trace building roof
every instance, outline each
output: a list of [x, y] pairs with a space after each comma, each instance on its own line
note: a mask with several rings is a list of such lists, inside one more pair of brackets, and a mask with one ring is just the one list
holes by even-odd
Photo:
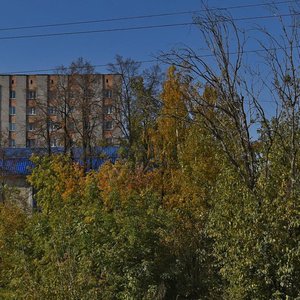
[[[72, 75], [70, 74], [51, 73], [20, 73], [16, 72], [18, 73], [0, 73], [0, 76], [57, 76], [68, 75]], [[94, 75], [114, 76], [119, 76], [122, 74], [118, 73], [98, 73], [96, 72], [92, 74]]]
[[[26, 148], [4, 148], [0, 150], [0, 176], [19, 175], [24, 176], [29, 174], [34, 166], [33, 162], [30, 159], [32, 155], [46, 155], [48, 151], [44, 148], [38, 148], [34, 149]], [[93, 149], [93, 154], [91, 158], [91, 169], [97, 170], [104, 162], [109, 161], [115, 162], [118, 156], [118, 146], [110, 146], [108, 147], [97, 147]], [[80, 164], [83, 164], [82, 157], [82, 148], [74, 148], [72, 151], [74, 160]], [[63, 154], [63, 148], [59, 147], [52, 148], [52, 153], [57, 154]]]

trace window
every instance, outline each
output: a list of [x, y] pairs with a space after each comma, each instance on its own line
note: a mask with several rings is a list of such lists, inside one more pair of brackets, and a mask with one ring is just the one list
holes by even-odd
[[30, 99], [36, 99], [36, 91], [31, 91], [33, 90], [27, 92], [27, 98]]
[[9, 109], [9, 115], [15, 115], [16, 113], [16, 107], [14, 106], [10, 106]]
[[9, 147], [16, 147], [16, 143], [14, 139], [9, 139]]
[[53, 91], [48, 91], [48, 99], [51, 99], [49, 100], [54, 99], [55, 99], [56, 95], [57, 94]]
[[108, 81], [110, 80], [106, 79], [106, 83], [110, 82]]
[[74, 99], [75, 97], [75, 92], [73, 91], [69, 91], [69, 96], [68, 94], [69, 99]]
[[30, 80], [30, 84], [33, 84], [33, 80]]
[[14, 84], [14, 80], [11, 80], [11, 84]]
[[9, 131], [15, 131], [16, 129], [16, 123], [11, 123], [10, 121], [9, 126]]
[[106, 138], [106, 144], [111, 145], [113, 143], [113, 139], [111, 138]]
[[28, 131], [34, 131], [35, 129], [35, 123], [28, 123], [27, 128]]
[[28, 148], [32, 148], [35, 147], [36, 143], [36, 140], [34, 139], [27, 139], [26, 143], [26, 147]]
[[51, 139], [51, 147], [58, 147], [59, 145], [58, 140], [54, 138], [55, 139]]
[[15, 99], [16, 97], [16, 91], [12, 90], [10, 92], [10, 99]]
[[75, 107], [73, 106], [69, 106], [69, 111], [67, 112], [72, 113], [75, 111]]
[[52, 131], [59, 129], [59, 125], [58, 124], [54, 122], [50, 122], [49, 125], [49, 130]]
[[36, 115], [36, 108], [34, 107], [28, 107], [27, 110], [27, 115]]
[[113, 128], [113, 122], [111, 121], [106, 121], [105, 124], [105, 130], [112, 130]]
[[70, 131], [74, 131], [75, 130], [75, 126], [74, 122], [70, 122], [69, 121], [68, 128]]
[[112, 114], [113, 112], [113, 107], [110, 105], [106, 106], [105, 107], [105, 113], [108, 114]]
[[48, 109], [47, 110], [49, 115], [55, 115], [56, 113], [56, 108], [54, 107], [50, 107], [52, 106], [48, 107]]
[[112, 90], [107, 89], [103, 91], [104, 97], [107, 98], [112, 98]]

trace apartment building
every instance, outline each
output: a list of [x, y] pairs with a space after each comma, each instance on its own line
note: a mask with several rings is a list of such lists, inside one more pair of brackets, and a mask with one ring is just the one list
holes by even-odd
[[116, 84], [118, 80], [118, 75], [110, 74], [62, 75], [36, 74], [34, 75], [0, 75], [0, 135], [2, 147], [24, 147], [31, 148], [51, 146], [56, 147], [64, 147], [69, 141], [80, 147], [80, 141], [84, 134], [89, 136], [90, 141], [93, 140], [93, 145], [108, 144], [117, 144], [122, 133], [117, 125], [115, 112], [116, 102]]

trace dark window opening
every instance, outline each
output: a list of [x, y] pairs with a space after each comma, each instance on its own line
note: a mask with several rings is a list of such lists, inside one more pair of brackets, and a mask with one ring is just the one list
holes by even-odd
[[27, 130], [30, 131], [34, 131], [35, 129], [35, 123], [28, 123]]
[[9, 126], [9, 131], [15, 131], [16, 129], [16, 123], [11, 123], [10, 121]]
[[111, 145], [113, 143], [113, 139], [111, 138], [106, 138], [106, 144]]
[[32, 148], [35, 147], [36, 143], [36, 140], [34, 139], [27, 139], [26, 143], [26, 147], [28, 148]]
[[107, 98], [112, 98], [112, 90], [107, 89], [103, 91], [104, 97]]
[[16, 92], [13, 90], [11, 90], [10, 93], [10, 99], [15, 99], [16, 97]]
[[36, 99], [36, 91], [28, 91], [27, 94], [27, 98], [30, 99]]
[[107, 105], [106, 107], [105, 105], [105, 113], [108, 114], [112, 114], [113, 112], [113, 107], [111, 105]]
[[15, 115], [16, 113], [16, 107], [14, 106], [10, 106], [9, 109], [9, 114], [11, 115]]
[[9, 139], [9, 147], [16, 147], [16, 143], [14, 139]]
[[111, 121], [106, 121], [105, 124], [105, 130], [112, 130], [113, 128], [113, 122]]
[[27, 115], [36, 115], [36, 108], [34, 107], [28, 107], [27, 110]]

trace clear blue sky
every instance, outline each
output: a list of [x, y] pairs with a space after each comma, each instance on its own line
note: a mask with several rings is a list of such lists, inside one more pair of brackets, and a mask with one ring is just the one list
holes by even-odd
[[[1, 37], [36, 34], [90, 30], [163, 24], [185, 22], [191, 22], [191, 15], [187, 15], [135, 20], [118, 21], [95, 24], [78, 25], [59, 27], [4, 31], [0, 31], [0, 73], [29, 70], [53, 68], [62, 64], [67, 65], [73, 60], [81, 56], [87, 59], [93, 64], [104, 64], [113, 61], [116, 54], [139, 60], [148, 60], [160, 51], [165, 51], [171, 48], [184, 44], [200, 48], [202, 44], [196, 29], [190, 26], [180, 27], [149, 29], [144, 30], [65, 36], [10, 40], [1, 40]], [[0, 28], [69, 22], [83, 21], [132, 16], [195, 10], [201, 9], [201, 1], [192, 0], [107, 0], [16, 0], [12, 1], [2, 1], [1, 8]], [[261, 3], [263, 0], [208, 0], [210, 7], [225, 7]], [[251, 16], [270, 15], [269, 11], [261, 7], [231, 10], [232, 15], [237, 18]], [[258, 20], [255, 22], [272, 28], [274, 19]], [[250, 28], [254, 21], [239, 22], [244, 27]], [[257, 47], [253, 39], [247, 47]], [[286, 11], [287, 5], [281, 5], [282, 11]], [[105, 68], [99, 68], [98, 71], [105, 72]]]

